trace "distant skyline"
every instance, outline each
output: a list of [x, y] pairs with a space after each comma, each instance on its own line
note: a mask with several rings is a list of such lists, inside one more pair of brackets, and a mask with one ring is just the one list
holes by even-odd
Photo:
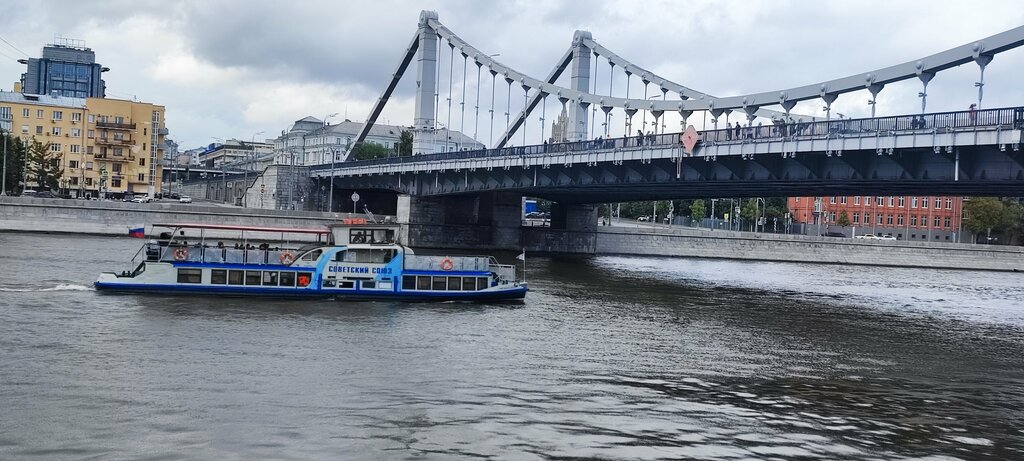
[[[272, 138], [301, 117], [339, 113], [331, 122], [364, 120], [416, 30], [420, 9], [437, 10], [442, 23], [476, 47], [520, 71], [541, 79], [569, 46], [575, 29], [590, 30], [595, 40], [629, 60], [694, 89], [722, 96], [800, 86], [901, 63], [966, 43], [1024, 24], [1024, 11], [1019, 2], [883, 1], [839, 2], [788, 1], [758, 2], [640, 2], [528, 1], [487, 3], [459, 0], [434, 2], [382, 1], [363, 4], [311, 1], [290, 5], [267, 1], [199, 1], [115, 0], [88, 2], [64, 0], [29, 2], [0, 16], [0, 57], [0, 88], [10, 91], [26, 67], [15, 60], [38, 56], [55, 35], [84, 40], [105, 67], [108, 97], [139, 100], [164, 105], [171, 137], [184, 149], [207, 144], [218, 138]], [[1024, 105], [1024, 90], [1019, 75], [1024, 66], [1024, 48], [998, 54], [985, 72], [985, 107]], [[962, 110], [977, 99], [978, 66], [969, 64], [939, 74], [928, 87], [928, 111]], [[919, 112], [919, 82], [909, 81], [887, 86], [878, 99], [878, 115]], [[379, 121], [399, 125], [412, 124], [415, 67], [411, 68]], [[870, 113], [866, 92], [840, 96], [833, 112], [863, 117]], [[461, 58], [456, 59], [453, 129], [459, 130]], [[472, 110], [476, 68], [470, 63], [466, 132], [473, 135]], [[504, 83], [500, 84], [496, 106], [496, 137], [504, 130]], [[480, 120], [481, 127], [487, 126], [490, 90], [486, 69]], [[819, 100], [800, 103], [793, 112], [823, 115]], [[536, 115], [528, 126], [528, 142], [540, 141]], [[548, 104], [546, 130], [560, 109], [555, 101]], [[523, 93], [512, 89], [512, 113], [518, 112]], [[634, 77], [631, 96], [642, 97], [642, 85]], [[440, 119], [445, 122], [446, 96], [442, 94]], [[622, 89], [626, 78], [619, 72], [615, 88]], [[598, 78], [606, 85], [608, 68], [604, 66]], [[480, 140], [487, 143], [487, 130], [480, 129]], [[447, 68], [440, 79], [446, 91]]]

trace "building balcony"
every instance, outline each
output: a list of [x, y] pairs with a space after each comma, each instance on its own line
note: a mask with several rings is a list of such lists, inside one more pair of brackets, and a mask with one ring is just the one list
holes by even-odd
[[131, 162], [136, 160], [136, 157], [133, 155], [123, 156], [108, 154], [96, 154], [94, 158], [101, 161], [126, 162]]
[[95, 125], [99, 128], [117, 129], [124, 130], [136, 130], [136, 123], [125, 123], [105, 122], [97, 121]]
[[122, 146], [132, 146], [134, 142], [130, 139], [119, 139], [98, 137], [94, 139], [97, 144], [102, 144]]

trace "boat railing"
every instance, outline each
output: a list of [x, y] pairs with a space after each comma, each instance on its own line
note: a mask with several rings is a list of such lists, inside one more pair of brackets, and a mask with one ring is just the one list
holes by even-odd
[[[445, 256], [406, 255], [405, 260], [405, 270], [412, 270], [437, 271], [489, 271], [490, 262], [488, 257], [472, 256], [457, 256], [453, 257]], [[451, 267], [447, 268], [448, 264], [446, 260], [450, 261]]]
[[490, 267], [490, 271], [494, 272], [497, 276], [498, 284], [504, 284], [515, 283], [517, 280], [516, 274], [517, 270], [515, 265], [491, 264]]
[[299, 253], [298, 249], [277, 247], [262, 249], [257, 248], [252, 249], [210, 246], [194, 244], [190, 245], [170, 245], [155, 243], [147, 243], [146, 248], [147, 260], [166, 262], [185, 262], [239, 264], [274, 265], [281, 265], [288, 259], [284, 256], [289, 253], [293, 260]]

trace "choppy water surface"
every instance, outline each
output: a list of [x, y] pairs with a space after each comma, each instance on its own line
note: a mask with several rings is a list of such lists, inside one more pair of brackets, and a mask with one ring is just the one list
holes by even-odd
[[532, 290], [524, 304], [492, 305], [307, 302], [217, 298], [101, 295], [89, 288], [99, 270], [121, 270], [137, 249], [138, 240], [0, 234], [0, 459], [298, 459], [657, 458], [742, 459], [767, 458], [891, 459], [896, 458], [1021, 459], [1024, 453], [1024, 274], [617, 257], [529, 259]]

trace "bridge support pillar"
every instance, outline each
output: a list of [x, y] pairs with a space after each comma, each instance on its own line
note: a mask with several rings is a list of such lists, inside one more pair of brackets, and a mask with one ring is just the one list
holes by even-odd
[[434, 153], [435, 145], [433, 139], [435, 128], [435, 94], [437, 90], [437, 75], [438, 35], [429, 25], [428, 20], [438, 18], [437, 12], [423, 11], [420, 16], [419, 27], [419, 43], [417, 67], [417, 90], [415, 104], [415, 114], [413, 132], [413, 155]]
[[598, 220], [598, 205], [594, 204], [563, 204], [555, 203], [552, 208], [551, 227], [553, 229], [588, 232], [597, 230]]
[[397, 221], [401, 225], [400, 240], [403, 244], [415, 247], [431, 248], [520, 250], [522, 200], [518, 193], [486, 193], [477, 196], [423, 197], [404, 195], [398, 197]]
[[[591, 33], [587, 31], [576, 31], [573, 40], [573, 52], [571, 68], [571, 78], [570, 83], [572, 89], [583, 92], [590, 92], [591, 78], [590, 74], [592, 53], [592, 49], [584, 44], [584, 39], [591, 39]], [[580, 105], [578, 101], [567, 101], [567, 108], [569, 119], [569, 124], [567, 136], [569, 141], [581, 141], [587, 139], [587, 125], [588, 119], [587, 108]]]

